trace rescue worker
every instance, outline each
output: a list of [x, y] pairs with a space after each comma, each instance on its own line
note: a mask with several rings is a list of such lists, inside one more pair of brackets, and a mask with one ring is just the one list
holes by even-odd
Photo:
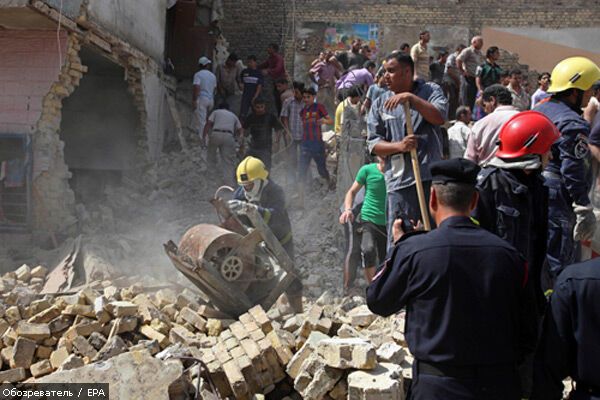
[[548, 163], [551, 156], [550, 148], [560, 135], [553, 123], [543, 114], [533, 111], [526, 111], [513, 115], [502, 127], [499, 134], [499, 148], [496, 155], [480, 173], [478, 179], [479, 200], [473, 216], [483, 228], [497, 235], [511, 244], [527, 259], [530, 279], [534, 284], [538, 302], [538, 311], [542, 313], [545, 298], [541, 289], [541, 271], [546, 255], [546, 250], [548, 215], [548, 190], [545, 186], [541, 172]]
[[587, 140], [590, 132], [589, 124], [581, 117], [581, 107], [584, 94], [600, 76], [600, 70], [596, 64], [584, 57], [572, 57], [563, 60], [556, 65], [551, 74], [551, 84], [548, 90], [552, 95], [538, 104], [534, 109], [546, 115], [557, 127], [562, 136], [552, 145], [552, 159], [543, 172], [549, 192], [548, 250], [547, 255], [551, 282], [563, 268], [575, 262], [578, 257], [580, 240], [591, 239], [595, 230], [596, 220], [588, 194], [591, 182], [588, 178], [588, 167], [589, 153]]
[[413, 378], [408, 398], [414, 400], [518, 400], [521, 393], [517, 366], [525, 355], [533, 350], [535, 339], [535, 323], [523, 305], [532, 300], [526, 288], [528, 277], [525, 261], [514, 247], [497, 236], [479, 227], [469, 217], [477, 203], [476, 178], [480, 168], [471, 161], [458, 158], [431, 163], [430, 168], [432, 179], [429, 208], [438, 228], [428, 232], [404, 234], [402, 219], [395, 220], [393, 226], [395, 244], [384, 263], [367, 289], [367, 303], [370, 311], [386, 317], [406, 307], [406, 338], [410, 352], [414, 355]]
[[[554, 124], [544, 115], [535, 111], [526, 111], [514, 115], [502, 127], [499, 134], [499, 148], [496, 153], [496, 157], [491, 160], [478, 176], [479, 201], [473, 215], [483, 228], [497, 235], [515, 247], [527, 260], [529, 275], [529, 288], [535, 295], [535, 302], [522, 305], [530, 308], [534, 319], [538, 322], [544, 310], [546, 301], [542, 288], [541, 273], [546, 257], [547, 227], [548, 221], [548, 192], [541, 173], [551, 157], [550, 148], [560, 135]], [[531, 391], [533, 354], [528, 354], [525, 363], [520, 370], [522, 382], [523, 397], [529, 397]]]
[[574, 380], [574, 389], [568, 398], [574, 400], [600, 399], [600, 348], [598, 344], [598, 334], [600, 327], [600, 259], [596, 258], [585, 262], [566, 267], [557, 279], [544, 320], [540, 340], [535, 357], [532, 400], [563, 400], [563, 379], [569, 376]]
[[[243, 217], [243, 211], [248, 207], [256, 208], [291, 259], [294, 260], [294, 246], [290, 220], [285, 205], [285, 195], [283, 189], [272, 180], [268, 179], [269, 173], [264, 164], [260, 159], [248, 155], [238, 166], [236, 172], [237, 181], [240, 186], [234, 191], [233, 198], [228, 204], [231, 211]], [[289, 287], [287, 291], [288, 300], [295, 313], [302, 313], [302, 282], [297, 278]]]

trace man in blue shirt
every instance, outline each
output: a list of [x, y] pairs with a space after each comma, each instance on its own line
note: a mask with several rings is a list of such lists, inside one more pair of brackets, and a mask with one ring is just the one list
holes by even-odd
[[[426, 82], [420, 79], [413, 80], [414, 66], [412, 58], [400, 52], [387, 58], [385, 80], [389, 90], [374, 101], [367, 118], [368, 146], [371, 153], [387, 158], [384, 174], [385, 174], [388, 195], [387, 212], [388, 248], [390, 247], [392, 235], [391, 230], [394, 220], [400, 212], [415, 221], [422, 220], [420, 211], [410, 153], [411, 149], [417, 149], [424, 189], [428, 197], [430, 186], [431, 175], [429, 171], [429, 163], [440, 160], [442, 153], [440, 125], [446, 120], [448, 102], [440, 86], [432, 82]], [[404, 109], [399, 105], [409, 102], [411, 109], [411, 116], [415, 136], [407, 136]]]
[[257, 69], [257, 63], [256, 56], [250, 55], [247, 59], [247, 63], [248, 67], [242, 71], [241, 76], [242, 89], [243, 93], [242, 94], [241, 107], [239, 116], [242, 120], [246, 118], [255, 99], [259, 96], [262, 91], [263, 83], [263, 77], [261, 71]]

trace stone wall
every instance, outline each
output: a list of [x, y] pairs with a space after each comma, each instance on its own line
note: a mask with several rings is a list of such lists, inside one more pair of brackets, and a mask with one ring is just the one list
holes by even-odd
[[547, 1], [537, 0], [514, 0], [503, 2], [488, 0], [420, 0], [372, 0], [368, 2], [357, 0], [333, 0], [329, 1], [315, 0], [278, 1], [272, 0], [224, 0], [226, 19], [222, 25], [224, 35], [230, 43], [232, 49], [242, 57], [252, 53], [264, 55], [264, 50], [269, 42], [283, 42], [288, 68], [292, 70], [294, 41], [291, 33], [293, 28], [305, 22], [356, 23], [378, 23], [385, 26], [404, 26], [431, 27], [436, 25], [449, 26], [464, 26], [469, 28], [471, 35], [479, 33], [483, 27], [489, 26], [502, 27], [523, 27], [538, 26], [548, 28], [584, 27], [597, 26], [600, 21], [600, 8], [597, 3], [583, 0], [555, 3], [550, 6]]

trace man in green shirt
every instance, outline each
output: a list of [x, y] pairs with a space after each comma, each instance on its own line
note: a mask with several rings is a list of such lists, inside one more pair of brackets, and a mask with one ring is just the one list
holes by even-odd
[[[377, 162], [364, 165], [358, 172], [355, 181], [346, 194], [344, 202], [344, 209], [338, 221], [342, 224], [357, 222], [362, 230], [361, 248], [365, 278], [370, 283], [376, 272], [376, 266], [384, 260], [386, 253], [387, 234], [386, 227], [386, 186], [383, 172], [385, 161], [383, 157], [377, 156]], [[352, 207], [354, 198], [363, 185], [365, 189], [365, 195], [360, 214], [355, 222]]]

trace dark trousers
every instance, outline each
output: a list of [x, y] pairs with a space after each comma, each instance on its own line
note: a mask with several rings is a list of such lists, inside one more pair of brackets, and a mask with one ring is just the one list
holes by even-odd
[[[387, 247], [388, 251], [392, 247], [393, 243], [392, 226], [399, 213], [406, 215], [416, 223], [420, 220], [422, 221], [416, 186], [415, 184], [406, 188], [401, 189], [392, 192], [388, 192], [387, 203], [387, 240], [388, 244]], [[428, 206], [431, 183], [430, 181], [422, 181], [426, 199], [426, 203]]]
[[473, 367], [473, 376], [457, 378], [448, 376], [437, 376], [419, 372], [419, 364], [416, 359], [413, 365], [413, 378], [407, 399], [412, 400], [519, 400], [521, 396], [520, 382], [516, 371], [508, 371], [502, 374], [495, 371], [486, 371], [486, 367]]
[[460, 97], [460, 101], [461, 105], [468, 106], [472, 110], [473, 110], [476, 98], [477, 92], [477, 88], [474, 77], [468, 77], [462, 76], [461, 79]]
[[346, 251], [344, 259], [344, 286], [348, 288], [352, 287], [356, 277], [356, 272], [359, 266], [362, 264], [361, 259], [361, 250], [362, 232], [359, 232], [359, 224], [355, 222], [356, 223], [348, 223], [344, 224], [344, 231], [346, 242]]
[[250, 147], [247, 153], [248, 156], [252, 156], [260, 159], [265, 165], [266, 169], [270, 171], [271, 170], [272, 160], [272, 152], [271, 147], [267, 148], [258, 148]]
[[329, 174], [326, 165], [326, 155], [324, 145], [320, 146], [310, 147], [301, 145], [301, 149], [299, 163], [298, 167], [299, 169], [299, 175], [300, 181], [304, 184], [308, 168], [309, 168], [311, 160], [314, 160], [317, 167], [318, 172], [320, 176], [328, 180], [329, 180]]
[[364, 221], [358, 229], [362, 230], [361, 247], [360, 245], [363, 262], [362, 264], [364, 268], [368, 268], [377, 266], [384, 261], [386, 255], [387, 239], [386, 227], [366, 221]]
[[555, 279], [562, 270], [567, 266], [573, 264], [577, 261], [579, 254], [579, 242], [575, 242], [573, 238], [573, 234], [576, 218], [569, 200], [569, 196], [566, 189], [559, 179], [546, 177], [546, 185], [549, 189], [548, 227], [547, 258], [551, 277]]

